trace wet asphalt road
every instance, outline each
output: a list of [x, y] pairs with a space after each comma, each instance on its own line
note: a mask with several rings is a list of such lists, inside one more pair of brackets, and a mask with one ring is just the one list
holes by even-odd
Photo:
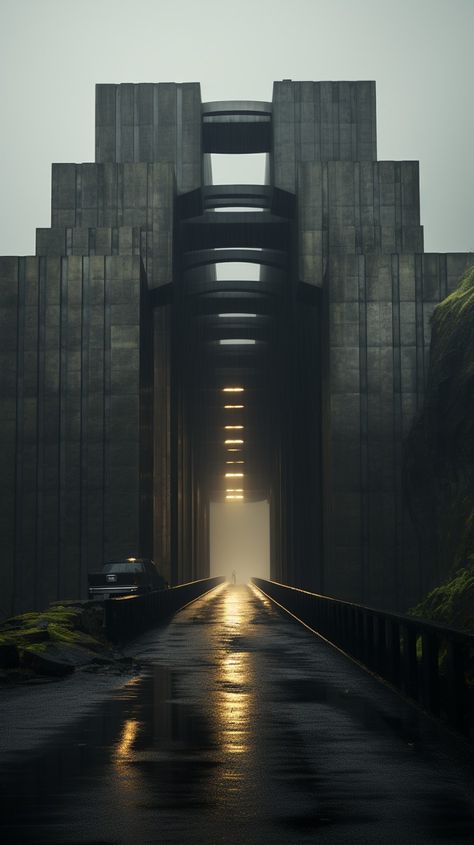
[[301, 626], [286, 618], [252, 587], [221, 587], [178, 614], [168, 626], [143, 636], [128, 652], [150, 663], [145, 675], [132, 679], [83, 719], [51, 739], [44, 754], [19, 753], [0, 768], [2, 843], [218, 843], [282, 843], [439, 845], [446, 843], [474, 844], [474, 773], [466, 751], [410, 705]]

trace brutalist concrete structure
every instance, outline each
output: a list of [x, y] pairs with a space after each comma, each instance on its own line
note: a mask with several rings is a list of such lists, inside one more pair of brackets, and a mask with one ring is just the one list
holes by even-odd
[[[209, 500], [223, 497], [270, 498], [273, 579], [381, 607], [404, 608], [431, 585], [431, 574], [420, 566], [416, 537], [402, 494], [402, 441], [423, 399], [432, 310], [474, 261], [473, 254], [424, 254], [420, 220], [418, 163], [376, 161], [375, 83], [369, 82], [275, 82], [272, 103], [202, 103], [199, 83], [99, 85], [96, 91], [96, 164], [53, 164], [51, 229], [37, 231], [37, 256], [0, 258], [1, 356], [1, 610], [3, 615], [86, 593], [87, 571], [116, 555], [153, 555], [172, 584], [207, 575], [209, 564]], [[211, 186], [210, 153], [268, 152], [268, 185]], [[250, 262], [260, 265], [260, 280], [220, 281], [216, 268], [224, 262]]]

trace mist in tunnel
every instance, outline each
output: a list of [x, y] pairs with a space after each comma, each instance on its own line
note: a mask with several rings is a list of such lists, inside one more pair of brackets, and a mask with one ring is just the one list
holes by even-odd
[[224, 575], [230, 580], [235, 569], [237, 583], [246, 583], [252, 576], [270, 579], [270, 549], [269, 502], [265, 500], [251, 503], [231, 503], [211, 502], [210, 513], [210, 576]]

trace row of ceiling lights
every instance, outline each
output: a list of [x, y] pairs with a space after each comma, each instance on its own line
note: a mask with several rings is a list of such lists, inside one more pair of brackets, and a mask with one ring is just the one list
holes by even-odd
[[[234, 487], [226, 486], [226, 501], [230, 503], [235, 503], [244, 501], [244, 487]], [[224, 442], [228, 453], [240, 452], [241, 448], [244, 444], [244, 440], [240, 438], [226, 438]], [[225, 473], [226, 484], [235, 483], [230, 481], [232, 479], [244, 479], [244, 471], [229, 471]], [[224, 387], [222, 393], [244, 393], [244, 387]], [[244, 409], [244, 404], [225, 404], [224, 408], [230, 410], [239, 410]], [[224, 426], [225, 430], [243, 430], [245, 426], [238, 424], [230, 424]], [[240, 459], [227, 459], [225, 465], [244, 465], [244, 460]]]

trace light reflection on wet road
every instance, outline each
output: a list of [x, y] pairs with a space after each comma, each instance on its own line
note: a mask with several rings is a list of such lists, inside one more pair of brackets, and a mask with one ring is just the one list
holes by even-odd
[[435, 843], [474, 844], [473, 772], [462, 755], [436, 728], [394, 694], [294, 622], [283, 617], [253, 588], [228, 586], [220, 588], [182, 611], [167, 627], [147, 634], [128, 651], [150, 664], [145, 676], [135, 679], [73, 729], [60, 734], [45, 754], [33, 759], [19, 755], [18, 765], [1, 770], [3, 843], [246, 843], [320, 843], [330, 845], [353, 843], [424, 845]]

